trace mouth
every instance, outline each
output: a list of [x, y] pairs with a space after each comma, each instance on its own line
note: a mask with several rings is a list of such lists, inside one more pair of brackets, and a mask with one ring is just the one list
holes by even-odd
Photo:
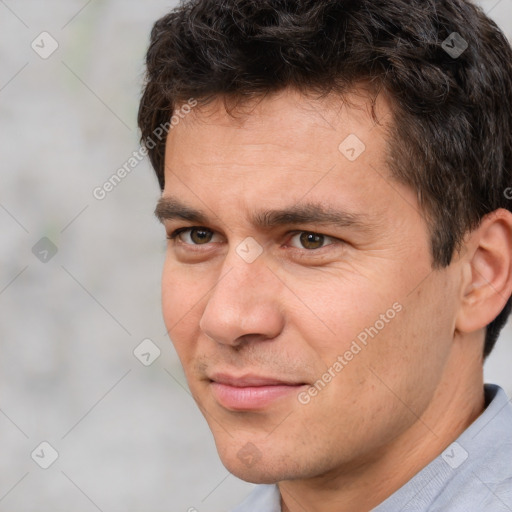
[[303, 382], [298, 382], [288, 381], [276, 378], [250, 374], [237, 377], [232, 375], [224, 374], [215, 374], [209, 378], [209, 385], [212, 393], [215, 399], [220, 405], [226, 409], [234, 411], [253, 411], [265, 409], [277, 401], [296, 395], [303, 386], [308, 386]]

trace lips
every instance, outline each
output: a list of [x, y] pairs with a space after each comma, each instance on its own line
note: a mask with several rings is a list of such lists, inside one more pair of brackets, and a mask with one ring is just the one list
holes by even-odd
[[217, 402], [223, 407], [229, 410], [238, 411], [262, 410], [268, 407], [278, 400], [284, 399], [297, 394], [304, 383], [291, 382], [276, 378], [256, 375], [235, 376], [227, 374], [215, 374], [210, 379], [210, 387], [213, 395]]

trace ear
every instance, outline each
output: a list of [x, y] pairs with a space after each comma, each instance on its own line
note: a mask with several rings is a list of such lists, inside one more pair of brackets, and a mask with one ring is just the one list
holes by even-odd
[[466, 239], [463, 252], [461, 302], [456, 321], [456, 329], [461, 332], [470, 333], [484, 328], [497, 317], [512, 294], [512, 213], [504, 209], [498, 209], [483, 218], [478, 228], [471, 232]]

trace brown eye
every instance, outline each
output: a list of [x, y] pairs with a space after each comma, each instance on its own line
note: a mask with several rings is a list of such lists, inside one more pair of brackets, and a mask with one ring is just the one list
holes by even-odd
[[171, 240], [178, 239], [183, 243], [187, 245], [203, 245], [207, 244], [212, 241], [219, 241], [219, 235], [214, 233], [213, 231], [207, 228], [201, 227], [192, 227], [188, 228], [182, 228], [175, 231], [167, 237]]
[[302, 232], [299, 237], [300, 243], [303, 248], [311, 250], [321, 248], [324, 244], [325, 239], [324, 235], [308, 232]]
[[191, 228], [189, 234], [190, 232], [190, 240], [195, 244], [203, 244], [208, 243], [212, 240], [213, 236], [213, 232], [210, 230], [202, 228]]

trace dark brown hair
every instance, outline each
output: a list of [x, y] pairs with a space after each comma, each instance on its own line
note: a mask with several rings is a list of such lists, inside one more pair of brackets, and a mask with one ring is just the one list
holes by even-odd
[[[465, 234], [478, 226], [483, 216], [501, 207], [511, 210], [511, 195], [504, 192], [512, 183], [512, 50], [504, 35], [480, 8], [465, 0], [193, 0], [184, 3], [155, 23], [147, 56], [147, 76], [138, 116], [142, 137], [162, 189], [164, 185], [165, 136], [154, 141], [154, 131], [166, 124], [179, 106], [192, 98], [201, 105], [216, 97], [231, 98], [241, 104], [250, 99], [291, 87], [308, 94], [345, 93], [363, 80], [376, 92], [383, 91], [393, 102], [393, 119], [389, 136], [389, 164], [394, 177], [415, 189], [430, 227], [433, 268], [449, 265]], [[510, 297], [502, 312], [487, 328], [484, 356], [490, 353], [511, 309]]]

